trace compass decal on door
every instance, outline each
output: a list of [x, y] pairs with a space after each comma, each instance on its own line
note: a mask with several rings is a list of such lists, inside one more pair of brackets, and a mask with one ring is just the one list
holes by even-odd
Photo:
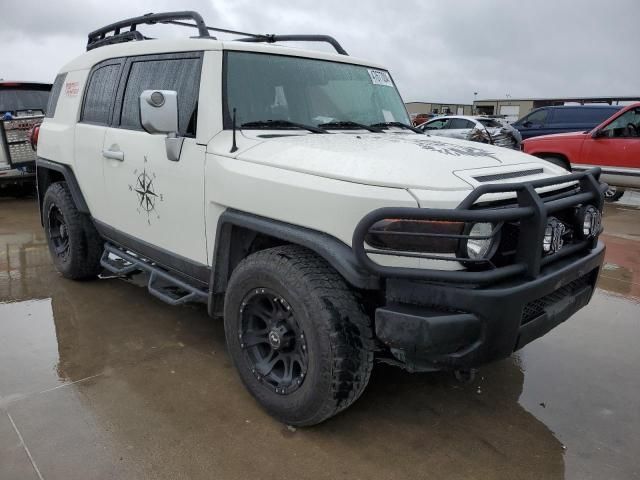
[[157, 192], [154, 182], [156, 178], [155, 174], [148, 171], [146, 167], [148, 157], [144, 156], [144, 161], [145, 165], [142, 172], [137, 169], [133, 172], [136, 177], [135, 184], [129, 186], [129, 190], [133, 192], [137, 195], [137, 210], [139, 214], [146, 214], [147, 218], [147, 222], [150, 226], [152, 217], [159, 219], [160, 217], [156, 208], [159, 202], [164, 201], [163, 194]]

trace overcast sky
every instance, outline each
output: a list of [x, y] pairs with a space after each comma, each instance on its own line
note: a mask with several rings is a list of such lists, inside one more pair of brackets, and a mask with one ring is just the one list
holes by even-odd
[[[460, 1], [436, 0], [399, 1], [329, 0], [183, 0], [179, 1], [115, 0], [1, 0], [0, 33], [0, 78], [51, 82], [61, 65], [84, 51], [87, 32], [126, 17], [150, 12], [191, 9], [200, 11], [209, 25], [260, 33], [321, 33], [334, 35], [349, 53], [388, 66], [406, 101], [471, 102], [476, 91], [479, 98], [532, 97], [640, 95], [640, 0], [532, 0], [525, 2], [512, 0]], [[153, 36], [161, 35], [166, 26], [153, 26], [144, 31]]]

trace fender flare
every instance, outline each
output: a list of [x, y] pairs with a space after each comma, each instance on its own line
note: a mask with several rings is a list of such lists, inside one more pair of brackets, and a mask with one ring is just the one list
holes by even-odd
[[213, 267], [211, 271], [210, 290], [213, 295], [224, 293], [228, 281], [235, 266], [245, 255], [238, 256], [238, 252], [233, 248], [239, 248], [237, 238], [233, 237], [234, 229], [268, 236], [286, 243], [292, 243], [308, 248], [323, 258], [342, 275], [345, 280], [355, 288], [366, 290], [380, 289], [380, 279], [361, 267], [352, 250], [347, 244], [328, 234], [314, 230], [228, 208], [220, 217], [218, 221], [213, 259]]
[[36, 174], [38, 190], [38, 201], [41, 208], [46, 190], [51, 182], [48, 173], [50, 171], [54, 171], [60, 173], [67, 184], [78, 211], [90, 215], [89, 209], [72, 168], [68, 165], [54, 162], [37, 156], [36, 165]]

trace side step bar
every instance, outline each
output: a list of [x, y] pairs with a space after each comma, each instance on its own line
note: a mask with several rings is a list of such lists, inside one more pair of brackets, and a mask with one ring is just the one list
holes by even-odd
[[148, 286], [149, 293], [161, 300], [171, 305], [178, 305], [190, 302], [199, 302], [208, 303], [208, 292], [197, 288], [178, 278], [149, 260], [132, 254], [107, 243], [100, 262], [102, 267], [114, 274], [120, 276], [126, 276], [141, 272], [149, 273]]

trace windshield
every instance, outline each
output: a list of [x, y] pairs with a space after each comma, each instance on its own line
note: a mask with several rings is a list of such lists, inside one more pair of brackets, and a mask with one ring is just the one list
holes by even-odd
[[34, 90], [15, 88], [6, 89], [0, 87], [0, 114], [7, 112], [17, 112], [27, 110], [37, 110], [44, 112], [48, 103], [49, 91], [43, 90]]
[[277, 120], [313, 126], [336, 122], [355, 122], [366, 125], [388, 122], [400, 122], [409, 124], [409, 118], [401, 98], [387, 71], [360, 66], [328, 61], [268, 54], [227, 51], [226, 56], [226, 84], [225, 128], [231, 128], [232, 111], [236, 108], [236, 125], [253, 123], [252, 128], [261, 128], [256, 122], [265, 122], [269, 120]]

